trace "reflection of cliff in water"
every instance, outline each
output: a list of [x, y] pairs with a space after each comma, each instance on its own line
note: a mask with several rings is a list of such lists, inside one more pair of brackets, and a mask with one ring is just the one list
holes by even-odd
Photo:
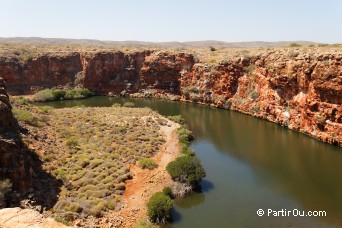
[[283, 194], [289, 194], [300, 202], [306, 210], [326, 210], [329, 214], [325, 219], [333, 218], [338, 219], [342, 213], [342, 152], [341, 148], [320, 142], [314, 139], [297, 132], [286, 129], [276, 124], [231, 111], [221, 110], [208, 107], [193, 106], [189, 105], [181, 110], [181, 114], [186, 119], [190, 129], [194, 132], [197, 139], [204, 138], [211, 141], [220, 151], [227, 153], [268, 175], [271, 178], [259, 178], [256, 175], [258, 181], [263, 182], [264, 185], [270, 185], [274, 189]]

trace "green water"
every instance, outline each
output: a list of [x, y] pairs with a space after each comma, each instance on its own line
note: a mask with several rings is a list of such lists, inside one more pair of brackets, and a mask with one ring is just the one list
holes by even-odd
[[[176, 205], [173, 213], [174, 222], [165, 227], [283, 227], [342, 227], [342, 149], [337, 147], [320, 142], [312, 138], [263, 120], [231, 111], [224, 110], [184, 103], [157, 100], [112, 98], [104, 97], [94, 97], [86, 100], [45, 103], [58, 108], [78, 105], [93, 106], [111, 106], [114, 102], [122, 103], [129, 100], [135, 103], [139, 107], [147, 106], [164, 115], [183, 115], [196, 138], [192, 145], [206, 170], [207, 176], [202, 183], [203, 192], [194, 194], [181, 200], [176, 200]], [[277, 217], [272, 217], [265, 215], [260, 217], [255, 213], [259, 209], [264, 209], [267, 215], [267, 209], [279, 210], [283, 209], [290, 210], [295, 209], [309, 211], [326, 211], [327, 217], [303, 217], [299, 216]]]

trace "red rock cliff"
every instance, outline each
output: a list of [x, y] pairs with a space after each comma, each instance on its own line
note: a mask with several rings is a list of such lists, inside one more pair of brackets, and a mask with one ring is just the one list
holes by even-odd
[[56, 54], [43, 54], [24, 63], [15, 58], [0, 58], [0, 76], [4, 77], [8, 83], [9, 91], [14, 94], [32, 93], [35, 88], [43, 88], [62, 85], [69, 83], [81, 85], [101, 94], [113, 93], [118, 94], [122, 91], [131, 93], [150, 89], [154, 89], [162, 93], [172, 93], [181, 95], [183, 100], [194, 102], [211, 104], [223, 108], [235, 110], [284, 125], [290, 128], [310, 135], [327, 142], [342, 146], [342, 77], [341, 52], [307, 52], [303, 49], [289, 50], [265, 51], [250, 57], [232, 59], [215, 65], [197, 62], [192, 54], [149, 51], [144, 51], [132, 53], [112, 52]]
[[12, 108], [10, 104], [8, 96], [6, 92], [6, 87], [4, 82], [0, 77], [0, 179], [9, 178], [12, 182], [16, 190], [17, 189], [26, 189], [29, 187], [30, 181], [35, 174], [31, 166], [31, 160], [28, 155], [26, 150], [18, 135], [16, 122], [14, 118], [11, 110]]

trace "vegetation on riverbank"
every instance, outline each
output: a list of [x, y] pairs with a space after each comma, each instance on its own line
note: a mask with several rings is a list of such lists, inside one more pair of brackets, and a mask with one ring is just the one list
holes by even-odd
[[73, 89], [68, 89], [64, 90], [58, 89], [45, 89], [37, 92], [33, 97], [33, 101], [40, 102], [54, 101], [65, 100], [84, 99], [94, 95], [96, 94], [92, 92], [85, 88], [75, 88]]
[[[132, 178], [127, 165], [152, 156], [159, 151], [160, 147], [165, 141], [160, 132], [160, 120], [161, 116], [147, 108], [126, 108], [122, 107], [100, 108], [86, 108], [82, 107], [57, 109], [33, 106], [25, 98], [12, 98], [14, 108], [20, 113], [30, 114], [28, 118], [18, 118], [19, 124], [30, 132], [23, 139], [43, 162], [43, 168], [64, 183], [57, 202], [51, 211], [58, 220], [67, 223], [78, 218], [86, 220], [89, 215], [97, 217], [104, 215], [107, 211], [116, 209], [125, 188], [125, 179]], [[38, 121], [39, 125], [26, 121], [32, 118]], [[153, 162], [144, 162], [147, 168], [154, 166]]]
[[184, 119], [180, 116], [168, 116], [169, 119], [182, 125], [177, 130], [179, 140], [179, 144], [182, 155], [169, 163], [166, 167], [168, 173], [175, 182], [172, 187], [165, 187], [162, 192], [157, 192], [152, 196], [147, 204], [148, 210], [148, 216], [151, 222], [159, 224], [161, 223], [165, 223], [171, 220], [171, 211], [173, 203], [171, 197], [183, 197], [187, 194], [198, 188], [199, 182], [207, 175], [201, 164], [200, 160], [194, 156], [194, 151], [190, 148], [190, 143], [194, 138], [191, 131], [186, 128]]
[[173, 202], [169, 195], [168, 195], [163, 192], [158, 192], [154, 194], [153, 194], [148, 203], [147, 202], [148, 211], [148, 215], [151, 221], [151, 222], [159, 224], [168, 222], [171, 218], [171, 211], [173, 206]]

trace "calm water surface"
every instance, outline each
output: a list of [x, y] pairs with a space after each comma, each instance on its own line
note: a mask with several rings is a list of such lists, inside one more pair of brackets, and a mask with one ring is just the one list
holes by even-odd
[[[163, 115], [183, 115], [196, 138], [192, 145], [207, 172], [207, 177], [201, 182], [203, 193], [197, 193], [183, 199], [177, 200], [173, 214], [175, 222], [165, 227], [302, 227], [342, 227], [342, 149], [334, 146], [323, 143], [304, 135], [287, 129], [275, 124], [249, 116], [231, 111], [184, 103], [157, 100], [112, 98], [106, 97], [94, 97], [85, 100], [44, 103], [58, 108], [80, 105], [91, 106], [110, 106], [114, 103], [134, 102], [137, 107], [149, 107]], [[307, 211], [326, 211], [327, 217], [303, 217], [299, 216], [279, 217], [271, 217], [266, 215], [259, 217], [256, 213], [257, 209], [290, 210], [295, 209]]]

